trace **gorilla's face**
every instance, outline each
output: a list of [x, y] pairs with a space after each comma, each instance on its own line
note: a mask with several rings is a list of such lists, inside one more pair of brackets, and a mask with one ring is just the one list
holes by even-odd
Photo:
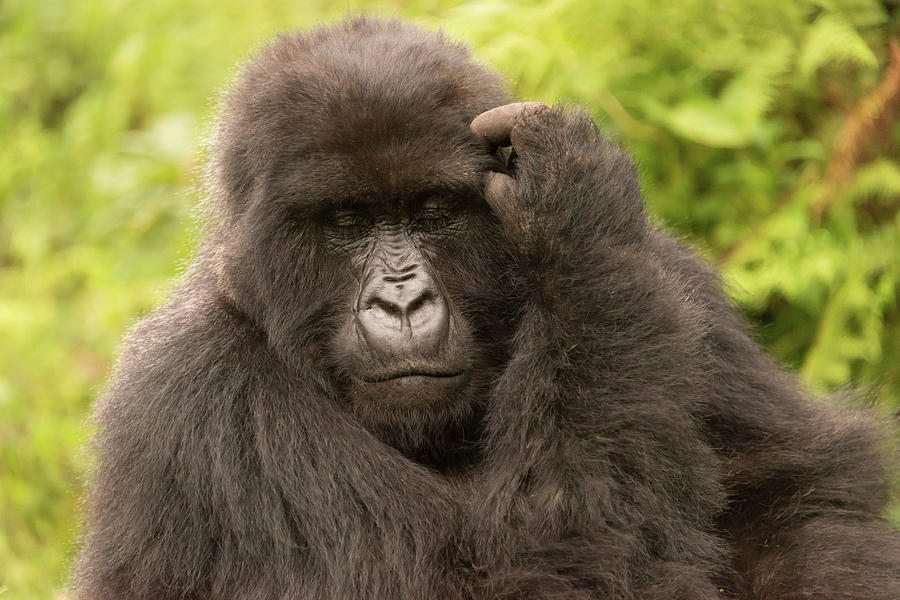
[[450, 403], [462, 394], [470, 380], [476, 357], [471, 356], [472, 336], [466, 320], [459, 312], [429, 256], [440, 250], [439, 242], [472, 225], [467, 211], [475, 210], [452, 197], [438, 193], [428, 193], [392, 211], [377, 204], [355, 204], [335, 210], [326, 220], [325, 233], [334, 250], [346, 254], [353, 278], [358, 283], [350, 302], [350, 310], [335, 340], [335, 348], [342, 357], [351, 382], [353, 402], [370, 402], [413, 408], [438, 403]]
[[405, 451], [430, 454], [447, 451], [448, 445], [476, 437], [480, 409], [497, 367], [505, 360], [508, 326], [516, 309], [510, 295], [514, 285], [509, 280], [509, 262], [498, 226], [478, 190], [456, 185], [420, 189], [409, 194], [378, 201], [378, 193], [363, 200], [350, 199], [322, 212], [319, 231], [326, 251], [352, 282], [339, 305], [341, 313], [329, 343], [333, 366], [350, 406], [366, 426]]

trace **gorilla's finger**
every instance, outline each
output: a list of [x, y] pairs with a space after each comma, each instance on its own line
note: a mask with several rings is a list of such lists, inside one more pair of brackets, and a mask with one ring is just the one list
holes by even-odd
[[477, 136], [486, 140], [494, 146], [510, 146], [510, 133], [516, 120], [521, 114], [535, 112], [548, 108], [544, 104], [537, 102], [520, 102], [505, 105], [486, 111], [475, 118], [470, 125], [471, 131]]
[[494, 172], [488, 172], [484, 180], [484, 195], [487, 203], [503, 224], [511, 224], [515, 222], [516, 206], [515, 202], [517, 185], [513, 178], [505, 174]]

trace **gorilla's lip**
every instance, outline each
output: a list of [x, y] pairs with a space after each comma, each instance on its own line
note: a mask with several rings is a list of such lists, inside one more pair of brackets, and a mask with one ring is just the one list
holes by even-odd
[[437, 378], [448, 379], [460, 376], [464, 374], [463, 370], [455, 370], [405, 369], [401, 371], [394, 371], [367, 376], [363, 376], [361, 379], [367, 383], [380, 383], [400, 379], [414, 377]]

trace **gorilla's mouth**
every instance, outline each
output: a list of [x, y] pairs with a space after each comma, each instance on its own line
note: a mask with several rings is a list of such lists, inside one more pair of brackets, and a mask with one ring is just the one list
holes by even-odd
[[464, 374], [464, 370], [435, 370], [429, 369], [421, 370], [417, 369], [415, 370], [405, 369], [400, 371], [392, 371], [375, 375], [363, 376], [361, 379], [367, 383], [381, 383], [400, 379], [418, 377], [429, 378], [448, 379], [458, 377]]
[[451, 367], [415, 366], [406, 365], [402, 368], [377, 369], [369, 371], [358, 377], [351, 389], [351, 396], [355, 403], [375, 403], [380, 406], [390, 406], [409, 408], [439, 405], [444, 406], [463, 398], [461, 392], [469, 383], [471, 370]]

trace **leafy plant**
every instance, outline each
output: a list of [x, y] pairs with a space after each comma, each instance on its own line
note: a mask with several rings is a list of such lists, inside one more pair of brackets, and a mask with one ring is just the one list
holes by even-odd
[[[869, 0], [709, 0], [515, 1], [386, 0], [357, 2], [353, 8], [404, 16], [471, 42], [477, 56], [508, 75], [511, 90], [524, 98], [586, 104], [608, 133], [636, 154], [650, 209], [717, 262], [736, 301], [758, 327], [762, 340], [818, 393], [867, 386], [886, 413], [900, 409], [900, 169], [897, 165], [900, 61], [889, 45], [899, 28], [894, 3]], [[190, 211], [199, 198], [193, 188], [202, 160], [201, 140], [214, 109], [211, 99], [251, 48], [280, 30], [306, 27], [343, 14], [347, 6], [325, 2], [173, 0], [139, 3], [122, 0], [9, 0], [0, 5], [0, 434], [0, 598], [52, 598], [62, 588], [78, 526], [77, 499], [89, 466], [82, 449], [90, 434], [89, 404], [100, 392], [123, 330], [157, 303], [196, 243]]]

